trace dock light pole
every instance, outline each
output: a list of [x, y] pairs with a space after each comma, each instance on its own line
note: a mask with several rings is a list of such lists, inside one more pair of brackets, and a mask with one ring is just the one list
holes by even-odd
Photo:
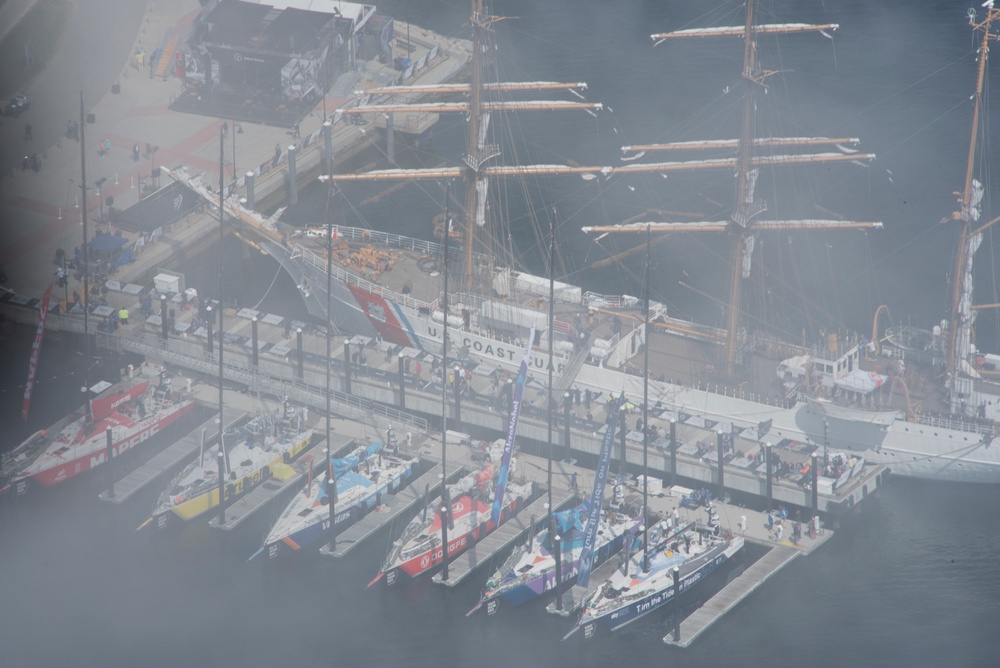
[[168, 338], [169, 327], [168, 320], [168, 311], [167, 294], [160, 294], [161, 308], [161, 333], [162, 339], [166, 342]]
[[439, 510], [441, 520], [442, 534], [442, 580], [447, 581], [449, 576], [448, 569], [448, 520], [449, 510], [446, 505], [442, 505]]
[[719, 430], [717, 433], [717, 455], [718, 477], [718, 483], [719, 487], [718, 492], [718, 497], [720, 501], [723, 501], [725, 497], [724, 472], [724, 445], [725, 435], [723, 431]]
[[107, 459], [109, 488], [108, 489], [108, 498], [113, 500], [115, 498], [114, 485], [114, 473], [111, 465], [114, 456], [113, 441], [113, 434], [112, 429], [109, 425], [106, 429], [106, 437]]
[[769, 511], [773, 506], [772, 471], [772, 445], [770, 442], [766, 442], [764, 452], [766, 472], [766, 486], [767, 508]]
[[[208, 355], [212, 355], [214, 351], [213, 330], [213, 309], [211, 305], [206, 306], [207, 318], [207, 343], [206, 341]], [[220, 384], [221, 382], [221, 375], [220, 377]]]
[[299, 326], [296, 330], [297, 352], [297, 372], [299, 380], [303, 380], [304, 376], [304, 359], [303, 336], [303, 329]]
[[553, 536], [553, 551], [555, 562], [555, 571], [556, 579], [555, 583], [556, 599], [555, 598], [556, 609], [561, 611], [563, 609], [562, 596], [559, 590], [562, 584], [562, 537], [557, 534]]
[[568, 462], [571, 460], [571, 451], [570, 438], [572, 422], [571, 407], [571, 393], [567, 390], [564, 394], [564, 456], [563, 461]]
[[224, 442], [221, 437], [222, 424], [220, 419], [220, 442], [219, 440], [220, 449], [218, 455], [219, 506], [219, 526], [224, 528], [225, 522], [225, 449]]
[[671, 486], [676, 485], [677, 475], [676, 454], [677, 448], [676, 433], [677, 423], [676, 419], [670, 418], [669, 431], [670, 442], [669, 446], [670, 452], [670, 482]]
[[673, 579], [674, 617], [674, 642], [679, 644], [680, 638], [680, 609], [679, 596], [680, 592], [679, 579], [679, 567], [675, 566], [672, 571]]

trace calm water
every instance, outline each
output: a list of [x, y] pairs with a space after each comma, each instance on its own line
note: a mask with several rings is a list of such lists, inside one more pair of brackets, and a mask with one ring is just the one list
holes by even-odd
[[[392, 590], [366, 590], [391, 539], [383, 533], [340, 562], [310, 552], [277, 564], [245, 563], [268, 527], [267, 511], [230, 535], [218, 535], [199, 524], [166, 537], [134, 533], [159, 491], [153, 488], [117, 509], [98, 502], [99, 475], [0, 509], [0, 666], [270, 666], [295, 664], [342, 666], [576, 666], [601, 665], [766, 666], [799, 663], [821, 666], [993, 665], [1000, 646], [995, 630], [1000, 619], [1000, 543], [992, 511], [1000, 506], [1000, 487], [968, 487], [893, 480], [881, 497], [815, 555], [794, 562], [685, 651], [664, 646], [666, 611], [590, 643], [558, 641], [570, 624], [533, 605], [486, 621], [463, 617], [477, 600], [487, 567], [453, 590], [422, 582]], [[774, 186], [775, 195], [802, 191], [840, 215], [887, 222], [882, 234], [832, 233], [808, 248], [799, 267], [803, 287], [823, 282], [835, 294], [814, 311], [861, 328], [877, 303], [891, 302], [894, 317], [930, 323], [943, 312], [949, 231], [936, 223], [952, 209], [951, 191], [961, 187], [973, 62], [963, 4], [915, 1], [817, 3], [783, 2], [781, 20], [837, 21], [842, 25], [833, 43], [817, 36], [793, 36], [775, 53], [791, 81], [770, 90], [797, 102], [786, 124], [802, 135], [857, 136], [880, 158], [872, 167], [835, 169]], [[537, 160], [615, 161], [619, 144], [725, 135], [737, 104], [722, 94], [725, 85], [737, 85], [738, 44], [649, 45], [648, 32], [739, 20], [703, 3], [507, 0], [493, 11], [521, 19], [497, 24], [506, 78], [586, 80], [591, 93], [615, 109], [610, 119], [530, 117], [523, 129]], [[570, 256], [563, 272], [593, 287], [635, 291], [636, 277], [622, 270], [584, 271], [584, 266], [609, 252], [571, 230], [595, 222], [618, 222], [649, 207], [714, 216], [713, 199], [725, 196], [729, 176], [699, 192], [682, 179], [655, 178], [596, 185], [567, 180], [532, 196], [536, 203], [558, 206]], [[51, 422], [76, 403], [76, 343], [46, 344], [30, 423], [21, 425], [18, 413], [31, 336], [22, 329], [3, 340], [0, 448]], [[677, 285], [677, 279], [719, 291], [724, 240], [680, 239], [658, 247], [659, 297], [681, 312], [711, 312]], [[346, 193], [337, 215], [361, 215], [377, 226], [423, 237], [440, 205], [441, 189], [435, 185], [351, 214], [365, 193]], [[293, 308], [294, 285], [257, 257], [229, 281], [249, 286], [239, 299], [284, 313]], [[461, 0], [382, 3], [379, 9], [458, 35], [468, 12]], [[434, 164], [460, 141], [457, 130], [440, 129], [428, 147], [406, 159]], [[515, 241], [529, 264], [538, 260], [527, 217], [516, 220]], [[206, 261], [189, 271], [191, 282], [212, 285], [215, 265]], [[321, 214], [324, 198], [313, 193], [296, 213], [305, 219]], [[791, 271], [788, 256], [776, 252], [759, 263]], [[992, 256], [984, 244], [978, 265], [988, 271]], [[715, 99], [718, 114], [696, 112]], [[790, 301], [800, 286], [781, 286]]]

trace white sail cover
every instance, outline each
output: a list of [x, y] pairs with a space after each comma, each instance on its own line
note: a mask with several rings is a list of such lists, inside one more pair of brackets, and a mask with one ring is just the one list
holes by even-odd
[[865, 371], [860, 369], [856, 369], [835, 381], [835, 385], [840, 389], [863, 394], [869, 394], [883, 385], [887, 381], [887, 376], [872, 372]]

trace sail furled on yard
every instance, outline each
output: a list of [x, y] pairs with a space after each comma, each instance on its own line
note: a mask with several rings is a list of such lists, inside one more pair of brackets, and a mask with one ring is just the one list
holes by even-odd
[[618, 401], [610, 403], [608, 407], [611, 412], [611, 417], [602, 441], [587, 521], [580, 561], [577, 584], [585, 588], [588, 586], [594, 554], [594, 549], [605, 487], [610, 467], [611, 454], [620, 411], [619, 407], [625, 401], [623, 392]]
[[506, 436], [491, 514], [491, 522], [495, 525], [499, 523], [509, 471], [517, 425], [532, 345], [535, 338], [535, 328], [532, 327], [518, 373], [513, 390], [511, 408]]

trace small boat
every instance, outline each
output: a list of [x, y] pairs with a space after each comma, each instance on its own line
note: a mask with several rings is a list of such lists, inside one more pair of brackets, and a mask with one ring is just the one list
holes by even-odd
[[[330, 458], [330, 469], [336, 481], [334, 528], [338, 530], [358, 520], [378, 505], [382, 494], [398, 492], [412, 477], [416, 460], [403, 454], [390, 454], [383, 451], [383, 441], [378, 441], [366, 447], [362, 445], [344, 458]], [[296, 495], [282, 512], [264, 540], [264, 544], [250, 559], [266, 552], [268, 558], [274, 558], [283, 552], [299, 550], [323, 537], [331, 529], [327, 476], [310, 477], [303, 493]]]
[[[106, 463], [108, 456], [107, 430], [111, 430], [112, 438], [111, 457], [115, 458], [141, 445], [194, 409], [194, 403], [181, 392], [174, 392], [163, 380], [159, 370], [143, 365], [128, 378], [106, 388], [103, 393], [90, 401], [89, 411], [77, 410], [46, 430], [40, 430], [3, 456], [0, 472], [0, 494], [9, 490], [21, 496], [35, 483], [50, 487]], [[161, 379], [155, 385], [150, 382], [155, 376]]]
[[[498, 598], [511, 605], [519, 605], [557, 587], [556, 563], [551, 530], [547, 526], [537, 533], [530, 545], [521, 545], [490, 578], [479, 603], [467, 614], [471, 614], [485, 604], [489, 613], [494, 614]], [[561, 583], [569, 582], [578, 574], [590, 504], [589, 500], [574, 508], [553, 514], [562, 545], [561, 562]], [[634, 517], [605, 508], [601, 510], [596, 537], [593, 562], [596, 567], [621, 550], [624, 544], [629, 543], [641, 524], [641, 517]]]
[[[269, 416], [257, 416], [232, 436], [238, 437], [238, 442], [222, 451], [218, 443], [202, 453], [198, 459], [189, 464], [171, 481], [160, 495], [151, 517], [140, 526], [139, 530], [153, 522], [156, 528], [165, 528], [174, 517], [187, 522], [217, 507], [219, 503], [220, 473], [225, 477], [224, 500], [228, 504], [269, 479], [276, 467], [290, 462], [308, 448], [314, 434], [313, 430], [298, 431], [290, 427], [290, 423], [278, 434], [273, 428], [274, 420]], [[231, 442], [230, 434], [224, 434], [224, 441]]]
[[[449, 560], [457, 556], [486, 536], [515, 514], [519, 507], [532, 496], [532, 484], [513, 481], [507, 483], [499, 521], [495, 523], [491, 516], [500, 469], [492, 464], [487, 464], [478, 470], [445, 487], [450, 502], [443, 503], [440, 495], [436, 497], [408, 524], [400, 538], [394, 541], [378, 575], [368, 586], [373, 585], [384, 577], [388, 586], [394, 584], [400, 572], [416, 578], [443, 564], [445, 554], [442, 545], [442, 514], [447, 522], [447, 553]], [[489, 459], [495, 459], [504, 443], [502, 439], [494, 443]], [[443, 507], [448, 507], [449, 513], [439, 512]]]
[[612, 631], [616, 630], [652, 612], [672, 600], [674, 595], [674, 568], [680, 569], [678, 585], [680, 592], [686, 591], [705, 578], [742, 548], [744, 543], [743, 536], [732, 536], [720, 531], [718, 527], [691, 523], [675, 528], [665, 519], [652, 526], [649, 535], [649, 571], [643, 571], [643, 556], [637, 552], [626, 564], [588, 594], [585, 600], [579, 621], [566, 637], [583, 627], [587, 638], [593, 633], [593, 625], [598, 624]]

